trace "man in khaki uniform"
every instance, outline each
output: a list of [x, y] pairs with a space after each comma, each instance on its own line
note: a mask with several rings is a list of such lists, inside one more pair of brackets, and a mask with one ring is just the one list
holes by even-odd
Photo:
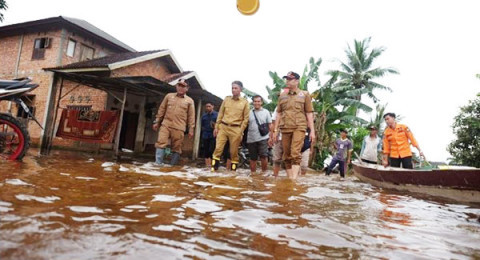
[[193, 138], [195, 123], [195, 116], [194, 101], [189, 97], [186, 94], [189, 88], [188, 84], [181, 78], [176, 85], [177, 93], [170, 93], [165, 96], [158, 110], [153, 128], [156, 132], [160, 125], [160, 129], [157, 140], [155, 144], [156, 150], [156, 163], [162, 166], [165, 153], [165, 149], [168, 144], [170, 139], [172, 152], [171, 165], [175, 165], [178, 163], [182, 150], [182, 146], [184, 138], [184, 134], [188, 125], [188, 132], [189, 138]]
[[234, 172], [238, 164], [238, 147], [242, 140], [243, 133], [248, 123], [249, 115], [250, 111], [248, 101], [240, 96], [243, 86], [242, 82], [238, 81], [234, 81], [232, 84], [232, 96], [227, 96], [223, 102], [220, 108], [215, 127], [214, 134], [216, 137], [216, 147], [212, 159], [212, 171], [218, 170], [220, 158], [223, 152], [225, 144], [228, 140], [230, 146], [231, 168]]
[[282, 143], [284, 152], [283, 157], [288, 177], [291, 179], [296, 179], [300, 171], [301, 155], [301, 149], [304, 143], [307, 126], [312, 130], [310, 134], [310, 139], [313, 143], [315, 136], [313, 121], [313, 108], [310, 95], [307, 91], [303, 91], [298, 88], [300, 75], [294, 72], [290, 72], [284, 77], [289, 91], [282, 93], [279, 98], [277, 109], [277, 119], [273, 128], [274, 133], [272, 136], [274, 143], [277, 138], [276, 132], [279, 125], [282, 135]]

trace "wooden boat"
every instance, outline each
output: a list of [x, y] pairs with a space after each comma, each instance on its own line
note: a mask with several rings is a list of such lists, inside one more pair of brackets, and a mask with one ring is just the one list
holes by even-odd
[[447, 166], [437, 169], [405, 169], [401, 168], [387, 167], [356, 161], [352, 162], [355, 175], [361, 180], [383, 188], [400, 190], [437, 196], [463, 202], [474, 203], [480, 203], [480, 168]]

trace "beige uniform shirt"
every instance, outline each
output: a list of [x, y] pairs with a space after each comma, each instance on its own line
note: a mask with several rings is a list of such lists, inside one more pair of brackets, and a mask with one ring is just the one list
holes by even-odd
[[248, 123], [249, 115], [250, 111], [249, 107], [248, 102], [245, 98], [240, 97], [237, 99], [235, 99], [231, 96], [227, 96], [223, 102], [220, 108], [215, 127], [218, 129], [218, 127], [222, 122], [229, 125], [237, 126], [241, 126], [242, 131], [245, 129]]
[[288, 130], [292, 130], [297, 129], [306, 130], [308, 124], [306, 114], [313, 111], [313, 107], [310, 95], [307, 91], [298, 90], [297, 92], [290, 91], [287, 93], [282, 93], [279, 98], [277, 109], [277, 113], [278, 112], [282, 113], [282, 117], [280, 123], [280, 128], [283, 131]]
[[189, 129], [189, 133], [193, 133], [195, 126], [195, 115], [194, 102], [191, 98], [186, 95], [182, 97], [177, 95], [177, 93], [168, 93], [164, 98], [159, 108], [156, 116], [157, 122], [162, 122], [161, 124], [166, 127], [178, 130], [185, 131], [188, 124]]

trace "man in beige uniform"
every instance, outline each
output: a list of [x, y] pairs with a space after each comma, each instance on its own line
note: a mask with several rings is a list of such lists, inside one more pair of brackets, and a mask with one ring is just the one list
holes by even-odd
[[188, 84], [182, 79], [180, 79], [176, 86], [177, 93], [170, 93], [165, 96], [158, 110], [153, 128], [156, 132], [161, 124], [156, 144], [155, 142], [156, 152], [156, 163], [162, 166], [165, 153], [165, 149], [168, 144], [170, 139], [172, 152], [171, 165], [175, 165], [178, 163], [182, 150], [182, 146], [187, 125], [189, 130], [188, 134], [189, 138], [193, 138], [195, 123], [195, 116], [194, 101], [189, 97], [186, 94], [189, 88]]
[[[277, 138], [276, 132], [280, 124], [281, 134], [282, 132], [282, 143], [284, 152], [283, 157], [287, 174], [290, 179], [296, 179], [300, 171], [301, 155], [301, 149], [304, 143], [305, 134], [307, 126], [314, 130], [313, 119], [313, 108], [310, 95], [307, 91], [303, 91], [298, 88], [300, 76], [294, 72], [290, 72], [284, 77], [289, 91], [282, 93], [279, 98], [277, 109], [277, 119], [274, 126], [274, 133], [272, 136], [274, 143]], [[312, 143], [315, 138], [315, 133], [313, 130], [310, 134], [310, 139]]]
[[234, 81], [232, 84], [232, 96], [227, 96], [223, 102], [220, 108], [215, 127], [214, 134], [216, 138], [216, 147], [212, 159], [212, 171], [218, 170], [219, 162], [226, 142], [229, 141], [231, 161], [231, 169], [235, 171], [238, 164], [238, 147], [242, 140], [243, 133], [248, 123], [249, 115], [250, 111], [248, 101], [240, 96], [243, 86], [242, 82], [238, 81]]

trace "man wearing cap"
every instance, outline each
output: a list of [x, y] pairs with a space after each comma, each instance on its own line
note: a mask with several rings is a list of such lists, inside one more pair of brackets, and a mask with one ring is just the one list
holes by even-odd
[[[276, 141], [277, 137], [276, 133], [279, 126], [282, 134], [282, 144], [284, 152], [283, 157], [287, 174], [290, 179], [296, 179], [300, 172], [301, 154], [301, 149], [304, 143], [305, 134], [307, 127], [314, 130], [313, 119], [313, 107], [310, 95], [307, 91], [303, 91], [298, 88], [300, 75], [294, 72], [290, 72], [282, 78], [286, 78], [286, 84], [289, 90], [288, 92], [281, 93], [278, 103], [277, 110], [277, 119], [273, 128], [274, 133], [272, 136], [274, 142]], [[315, 133], [313, 130], [310, 134], [310, 139], [312, 142], [315, 138]]]
[[181, 78], [176, 85], [176, 93], [170, 93], [165, 96], [158, 110], [153, 126], [153, 130], [157, 131], [160, 126], [160, 129], [157, 140], [155, 144], [156, 150], [156, 164], [163, 165], [163, 161], [165, 154], [165, 149], [170, 139], [172, 152], [171, 165], [175, 165], [178, 163], [182, 149], [184, 134], [188, 128], [188, 134], [189, 138], [193, 138], [195, 123], [195, 116], [194, 101], [186, 95], [189, 87], [186, 81]]
[[360, 157], [363, 162], [374, 164], [377, 164], [378, 158], [378, 154], [382, 152], [382, 140], [378, 137], [377, 132], [378, 132], [377, 128], [373, 125], [369, 126], [370, 134], [364, 137], [360, 154]]
[[222, 103], [221, 107], [220, 107], [214, 131], [214, 135], [216, 138], [216, 147], [212, 157], [212, 171], [218, 170], [220, 159], [224, 149], [225, 144], [228, 140], [230, 146], [231, 166], [231, 170], [235, 171], [238, 165], [238, 148], [242, 140], [243, 133], [248, 123], [250, 111], [248, 101], [240, 96], [243, 86], [242, 82], [238, 81], [234, 81], [232, 84], [232, 96], [227, 96]]

